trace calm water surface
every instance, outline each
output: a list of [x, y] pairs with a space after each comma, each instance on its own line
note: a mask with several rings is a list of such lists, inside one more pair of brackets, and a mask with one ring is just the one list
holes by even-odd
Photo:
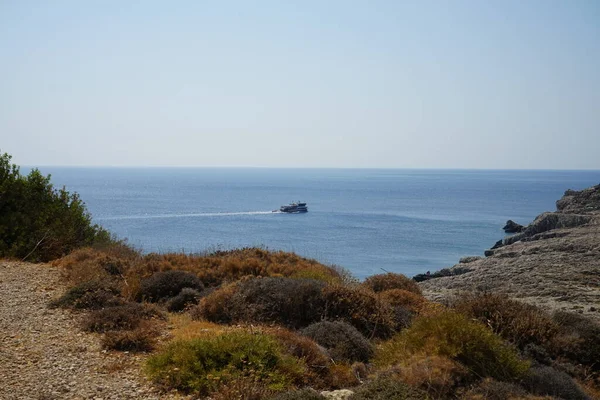
[[[290, 251], [325, 262], [344, 266], [361, 278], [387, 270], [412, 275], [453, 265], [464, 255], [480, 255], [504, 234], [501, 228], [508, 218], [526, 224], [542, 211], [551, 211], [566, 189], [580, 189], [600, 183], [600, 171], [514, 171], [291, 169], [186, 168], [74, 168], [42, 167], [42, 172], [51, 173], [53, 183], [79, 193], [85, 201], [96, 222], [147, 252], [185, 251], [190, 252], [248, 246], [259, 246]], [[294, 200], [306, 201], [310, 211], [305, 214], [282, 214], [270, 212]]]

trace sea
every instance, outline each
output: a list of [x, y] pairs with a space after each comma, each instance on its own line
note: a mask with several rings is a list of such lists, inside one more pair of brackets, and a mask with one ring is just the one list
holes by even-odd
[[[44, 174], [51, 174], [53, 185], [80, 193], [95, 221], [143, 252], [175, 252], [198, 253], [252, 246], [293, 252], [325, 263], [343, 266], [360, 279], [377, 273], [396, 272], [410, 276], [452, 266], [463, 256], [480, 255], [505, 235], [501, 228], [509, 218], [525, 226], [543, 211], [555, 211], [555, 203], [568, 188], [578, 190], [600, 183], [600, 171], [443, 170], [381, 169], [274, 169], [252, 168], [127, 168], [39, 167]], [[287, 214], [272, 211], [293, 201], [307, 202], [309, 212], [304, 214]]]

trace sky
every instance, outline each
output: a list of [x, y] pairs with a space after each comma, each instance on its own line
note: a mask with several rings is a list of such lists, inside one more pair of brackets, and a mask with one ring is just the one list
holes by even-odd
[[597, 0], [415, 1], [228, 1], [0, 0], [0, 152], [8, 152], [19, 165], [128, 166], [229, 166], [274, 167], [540, 169], [600, 169], [600, 4]]

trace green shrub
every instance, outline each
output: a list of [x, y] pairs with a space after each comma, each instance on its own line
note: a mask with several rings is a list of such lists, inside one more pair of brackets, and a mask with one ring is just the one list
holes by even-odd
[[268, 323], [277, 323], [292, 328], [298, 328], [303, 327], [319, 319], [322, 315], [324, 304], [322, 289], [325, 285], [322, 281], [307, 279], [277, 278], [266, 277], [249, 280], [241, 283], [238, 290], [232, 297], [233, 319], [237, 321]]
[[482, 293], [471, 295], [465, 295], [458, 299], [454, 306], [460, 312], [476, 319], [489, 326], [494, 332], [522, 349], [531, 344], [538, 345], [546, 345], [558, 331], [558, 325], [542, 310], [537, 307], [514, 300], [503, 294]]
[[348, 398], [348, 400], [421, 400], [428, 399], [427, 393], [412, 387], [402, 382], [389, 377], [381, 376], [364, 384], [356, 389], [355, 393]]
[[413, 280], [401, 274], [393, 273], [388, 273], [384, 274], [379, 274], [370, 276], [364, 281], [363, 285], [377, 293], [393, 289], [400, 289], [409, 291], [419, 295], [421, 295], [421, 290], [417, 283]]
[[100, 281], [87, 281], [70, 289], [62, 296], [58, 299], [53, 301], [48, 305], [52, 308], [57, 308], [86, 309], [91, 310], [114, 306], [123, 304], [123, 300], [118, 297], [120, 291], [109, 283]]
[[172, 342], [163, 350], [148, 359], [146, 370], [151, 379], [167, 388], [206, 395], [217, 390], [220, 386], [244, 377], [249, 378], [274, 390], [283, 390], [293, 385], [294, 382], [301, 380], [306, 368], [301, 361], [283, 352], [276, 340], [266, 335], [238, 331], [223, 334], [219, 336]]
[[482, 377], [488, 376], [500, 380], [511, 380], [520, 378], [528, 371], [529, 364], [519, 359], [516, 351], [511, 347], [504, 344], [502, 340], [481, 323], [470, 320], [463, 315], [452, 311], [443, 311], [433, 316], [422, 316], [415, 318], [411, 327], [403, 331], [377, 349], [376, 362], [380, 365], [394, 365], [414, 354], [423, 353], [443, 356], [453, 359], [466, 366], [475, 376]]
[[197, 304], [202, 296], [201, 292], [194, 289], [188, 288], [184, 288], [178, 295], [172, 298], [168, 301], [167, 306], [168, 311], [173, 312], [179, 312], [185, 310], [188, 306]]
[[320, 345], [326, 348], [334, 361], [346, 361], [351, 363], [356, 361], [361, 362], [368, 362], [373, 355], [374, 351], [373, 347], [369, 342], [356, 328], [342, 321], [323, 321], [312, 324], [301, 330], [300, 333], [314, 340]]
[[567, 358], [578, 364], [583, 364], [595, 371], [600, 371], [600, 325], [595, 321], [585, 316], [568, 312], [560, 311], [553, 314], [553, 320], [559, 325], [559, 332], [553, 339], [550, 345], [550, 352], [556, 356]]
[[271, 398], [270, 400], [322, 400], [326, 398], [313, 389], [307, 388], [306, 389], [294, 390], [281, 393]]
[[525, 399], [528, 393], [519, 385], [513, 383], [497, 381], [489, 378], [486, 378], [474, 388], [468, 391], [464, 397], [466, 399], [504, 400], [513, 399]]
[[249, 279], [216, 291], [202, 300], [198, 308], [194, 313], [196, 318], [205, 318], [210, 321], [223, 323], [236, 322], [261, 323], [275, 323], [294, 328], [300, 328], [320, 319], [323, 313], [324, 303], [322, 292], [325, 282], [309, 279], [299, 279], [276, 277], [265, 277]]
[[408, 310], [412, 312], [419, 312], [424, 305], [427, 301], [422, 295], [417, 294], [413, 292], [402, 289], [391, 289], [380, 292], [380, 296], [385, 302], [389, 303], [392, 307], [396, 308], [400, 307], [404, 309]]
[[586, 400], [590, 399], [568, 374], [558, 371], [553, 368], [546, 366], [536, 366], [531, 368], [529, 372], [525, 377], [523, 381], [523, 386], [532, 393], [540, 395], [548, 395], [560, 398], [572, 400]]
[[396, 321], [394, 311], [390, 305], [379, 298], [375, 292], [363, 287], [352, 287], [337, 285], [330, 285], [323, 288], [323, 294], [325, 301], [325, 306], [323, 318], [327, 320], [342, 320], [352, 325], [368, 338], [374, 337], [383, 338], [389, 337], [396, 331]]
[[185, 288], [189, 288], [201, 291], [205, 287], [197, 276], [189, 272], [174, 270], [171, 271], [157, 272], [150, 277], [141, 281], [138, 297], [140, 299], [155, 302], [171, 298], [176, 296]]
[[77, 248], [96, 244], [109, 243], [114, 241], [106, 230], [91, 222], [91, 218], [83, 202], [76, 193], [71, 194], [63, 188], [56, 190], [50, 182], [50, 176], [44, 176], [35, 168], [26, 176], [22, 176], [18, 167], [11, 163], [11, 156], [6, 153], [0, 156], [0, 238], [0, 257], [14, 257], [36, 261], [50, 261], [69, 253]]

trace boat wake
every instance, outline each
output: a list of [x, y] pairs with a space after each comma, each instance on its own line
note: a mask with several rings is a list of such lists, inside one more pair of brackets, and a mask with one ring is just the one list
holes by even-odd
[[145, 215], [112, 216], [95, 218], [99, 221], [118, 220], [133, 220], [152, 219], [175, 218], [204, 217], [222, 217], [233, 216], [256, 215], [264, 215], [277, 214], [282, 213], [277, 210], [275, 211], [258, 211], [236, 212], [224, 212], [202, 213], [165, 214]]

